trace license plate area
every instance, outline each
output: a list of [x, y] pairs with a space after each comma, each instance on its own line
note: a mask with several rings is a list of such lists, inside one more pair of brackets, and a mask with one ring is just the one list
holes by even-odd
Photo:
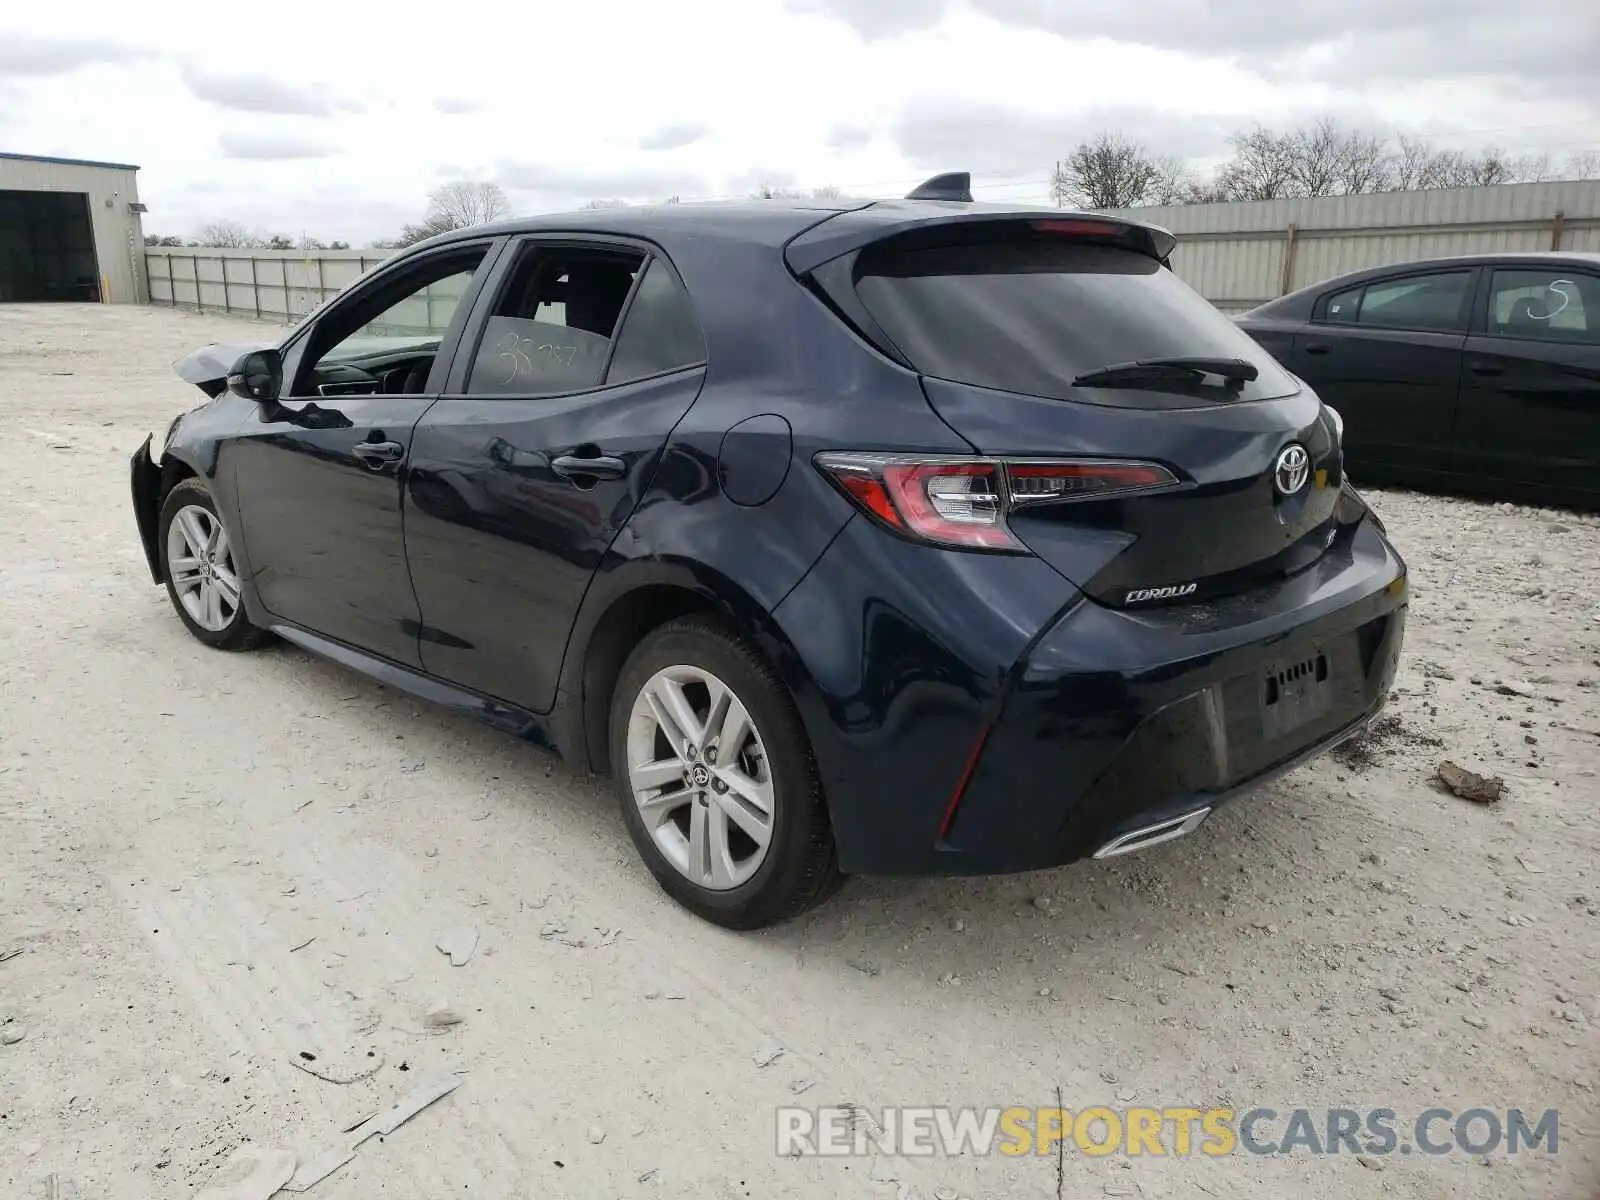
[[1270, 741], [1328, 713], [1332, 707], [1334, 692], [1330, 658], [1326, 652], [1319, 651], [1303, 659], [1280, 665], [1266, 674], [1260, 685], [1261, 715], [1264, 736]]

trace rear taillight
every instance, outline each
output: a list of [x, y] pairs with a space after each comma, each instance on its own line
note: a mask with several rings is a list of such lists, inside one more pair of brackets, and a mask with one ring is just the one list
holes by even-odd
[[1007, 513], [1035, 503], [1085, 501], [1174, 486], [1178, 481], [1170, 471], [1156, 463], [1092, 459], [1038, 459], [1016, 460], [920, 457], [830, 451], [814, 459], [821, 472], [875, 521], [901, 535], [943, 546], [1020, 553], [1028, 552], [1007, 526]]

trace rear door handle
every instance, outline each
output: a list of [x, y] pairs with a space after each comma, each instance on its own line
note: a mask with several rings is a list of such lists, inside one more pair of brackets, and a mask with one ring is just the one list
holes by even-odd
[[352, 449], [352, 453], [370, 467], [377, 467], [385, 463], [398, 461], [404, 456], [404, 447], [395, 440], [359, 442]]
[[1331, 348], [1329, 345], [1320, 343], [1305, 344], [1303, 348], [1305, 354], [1317, 356], [1328, 354]]
[[572, 455], [562, 455], [553, 459], [550, 464], [553, 471], [564, 478], [586, 477], [600, 479], [619, 479], [627, 475], [627, 465], [622, 459], [610, 456], [583, 457]]
[[1504, 365], [1489, 362], [1469, 364], [1469, 370], [1476, 375], [1490, 377], [1503, 375], [1505, 371]]

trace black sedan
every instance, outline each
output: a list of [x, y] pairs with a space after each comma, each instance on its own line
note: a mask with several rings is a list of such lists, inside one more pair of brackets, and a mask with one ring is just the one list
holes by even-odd
[[576, 766], [614, 776], [624, 820], [644, 862], [671, 896], [709, 920], [749, 928], [799, 913], [847, 873], [974, 873], [1028, 869], [1144, 848], [1192, 832], [1216, 806], [1364, 728], [1381, 706], [1395, 672], [1407, 603], [1405, 566], [1344, 476], [1336, 422], [1314, 394], [1171, 273], [1169, 233], [1127, 221], [973, 204], [958, 176], [892, 203], [681, 205], [546, 217], [450, 233], [396, 256], [273, 346], [210, 347], [177, 364], [207, 399], [132, 457], [133, 506], [151, 572], [194, 637], [216, 649], [245, 650], [277, 637], [556, 749]]
[[1345, 459], [1359, 479], [1588, 508], [1600, 508], [1600, 254], [1540, 253], [1447, 258], [1372, 269], [1328, 280], [1259, 307], [1239, 318], [1239, 323], [1290, 370], [1312, 386], [1345, 419]]

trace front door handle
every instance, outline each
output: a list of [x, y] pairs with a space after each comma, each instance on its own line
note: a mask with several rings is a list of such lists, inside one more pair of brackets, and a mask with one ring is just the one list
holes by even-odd
[[572, 455], [562, 455], [553, 459], [550, 464], [553, 471], [564, 478], [586, 477], [598, 479], [619, 479], [627, 475], [627, 465], [622, 459], [610, 456], [583, 457]]
[[361, 442], [352, 447], [352, 453], [370, 467], [376, 469], [387, 463], [400, 461], [404, 454], [404, 447], [395, 440]]
[[1503, 375], [1505, 371], [1504, 365], [1491, 362], [1469, 363], [1469, 370], [1476, 375], [1490, 377]]
[[1326, 355], [1332, 349], [1329, 345], [1321, 343], [1311, 343], [1303, 346], [1304, 353], [1315, 356]]

